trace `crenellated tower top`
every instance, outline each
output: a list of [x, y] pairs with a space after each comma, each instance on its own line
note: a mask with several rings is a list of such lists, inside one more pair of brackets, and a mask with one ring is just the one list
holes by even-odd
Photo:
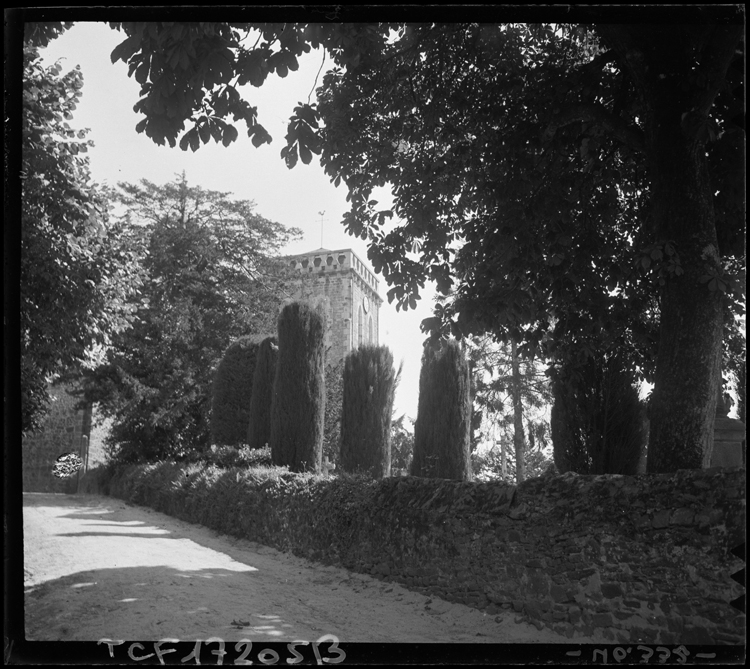
[[378, 292], [379, 282], [373, 273], [352, 249], [332, 250], [321, 248], [314, 251], [289, 257], [289, 266], [299, 272], [301, 278], [296, 298], [309, 299], [315, 297], [324, 297], [327, 303], [328, 317], [328, 362], [334, 365], [343, 359], [348, 352], [362, 344], [378, 344], [379, 310], [383, 301]]

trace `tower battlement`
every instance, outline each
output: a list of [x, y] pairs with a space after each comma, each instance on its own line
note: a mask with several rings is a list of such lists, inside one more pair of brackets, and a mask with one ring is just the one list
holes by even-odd
[[315, 251], [295, 256], [290, 259], [290, 265], [293, 269], [297, 269], [301, 274], [309, 274], [353, 271], [369, 288], [372, 293], [371, 297], [383, 302], [378, 293], [379, 281], [355, 253], [350, 249], [330, 250], [321, 248]]
[[328, 320], [328, 330], [326, 338], [327, 358], [328, 364], [336, 365], [352, 350], [363, 344], [378, 344], [379, 309], [383, 301], [378, 292], [379, 283], [374, 274], [351, 249], [330, 250], [322, 248], [314, 251], [289, 257], [289, 266], [299, 272], [300, 279], [294, 299], [313, 299], [319, 297], [325, 298]]

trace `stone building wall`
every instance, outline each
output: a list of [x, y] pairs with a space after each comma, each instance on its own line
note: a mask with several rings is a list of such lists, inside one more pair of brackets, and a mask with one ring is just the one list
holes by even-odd
[[52, 400], [49, 413], [44, 420], [40, 430], [22, 439], [22, 487], [25, 492], [75, 492], [75, 479], [62, 479], [55, 477], [52, 473], [55, 462], [60, 455], [71, 452], [83, 456], [84, 438], [90, 439], [92, 412], [91, 407], [76, 410], [75, 405], [79, 400], [68, 393], [67, 386], [51, 386], [50, 393]]
[[714, 440], [710, 460], [710, 467], [738, 467], [745, 466], [746, 450], [746, 426], [740, 420], [729, 418], [726, 404], [721, 392], [719, 390], [716, 410], [714, 430]]
[[313, 252], [296, 256], [290, 260], [290, 265], [299, 271], [301, 278], [295, 299], [323, 298], [326, 302], [328, 329], [326, 340], [327, 354], [327, 364], [334, 366], [340, 362], [349, 352], [363, 343], [377, 344], [379, 340], [379, 310], [382, 300], [378, 294], [378, 281], [373, 274], [351, 249], [334, 250], [320, 249]]

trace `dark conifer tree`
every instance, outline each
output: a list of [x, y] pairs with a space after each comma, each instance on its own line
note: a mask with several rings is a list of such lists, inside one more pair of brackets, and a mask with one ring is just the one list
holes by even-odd
[[324, 310], [305, 302], [293, 302], [283, 308], [278, 320], [278, 343], [279, 349], [271, 412], [270, 446], [274, 465], [288, 466], [291, 471], [320, 471], [322, 459], [322, 445], [324, 426], [325, 394], [325, 340], [326, 320]]
[[447, 478], [467, 481], [471, 480], [470, 437], [471, 410], [469, 365], [458, 342], [451, 340], [436, 347], [426, 345], [422, 360], [417, 420], [415, 424], [415, 435], [414, 452], [411, 471], [412, 475], [433, 478]]
[[237, 446], [246, 442], [250, 416], [250, 401], [257, 354], [264, 335], [249, 335], [237, 339], [227, 348], [217, 369], [213, 386], [210, 428], [212, 444]]
[[268, 337], [261, 342], [258, 352], [252, 388], [249, 416], [247, 443], [251, 449], [263, 448], [270, 441], [271, 407], [278, 354], [277, 337]]
[[354, 350], [346, 357], [344, 367], [341, 436], [341, 467], [346, 472], [366, 472], [375, 478], [391, 476], [391, 422], [397, 375], [393, 366], [393, 355], [386, 346], [363, 346]]
[[635, 385], [633, 372], [620, 357], [615, 356], [607, 360], [592, 360], [575, 375], [557, 372], [552, 383], [554, 401], [550, 420], [555, 464], [560, 472], [573, 471], [579, 474], [636, 474], [646, 439], [644, 408]]

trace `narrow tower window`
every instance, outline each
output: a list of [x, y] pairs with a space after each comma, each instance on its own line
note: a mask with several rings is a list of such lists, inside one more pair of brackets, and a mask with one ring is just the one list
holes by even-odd
[[364, 337], [363, 314], [361, 305], [358, 309], [358, 346], [362, 346]]

